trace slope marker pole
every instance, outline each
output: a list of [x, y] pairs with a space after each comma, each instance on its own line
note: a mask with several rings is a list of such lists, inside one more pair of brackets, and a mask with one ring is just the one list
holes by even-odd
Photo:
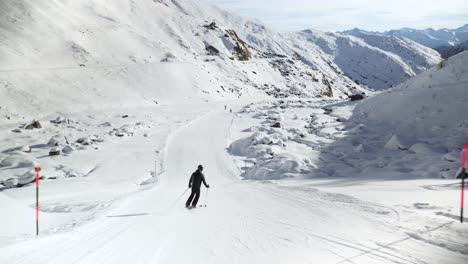
[[39, 167], [35, 167], [36, 177], [36, 236], [40, 235], [39, 234], [39, 179], [39, 173], [41, 169]]
[[464, 205], [464, 195], [465, 187], [466, 169], [466, 163], [467, 153], [468, 143], [466, 143], [463, 145], [462, 154], [462, 171], [461, 176], [462, 180], [461, 189], [461, 205], [460, 222], [463, 223]]

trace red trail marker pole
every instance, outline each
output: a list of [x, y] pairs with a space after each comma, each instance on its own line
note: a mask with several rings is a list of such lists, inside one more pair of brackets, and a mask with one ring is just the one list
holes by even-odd
[[36, 177], [36, 236], [40, 235], [39, 234], [39, 179], [39, 173], [41, 169], [39, 167], [35, 167]]
[[461, 205], [460, 222], [463, 223], [464, 205], [464, 196], [465, 186], [466, 168], [466, 163], [467, 153], [468, 143], [466, 143], [463, 145], [462, 154], [462, 171], [461, 176], [462, 180], [461, 189]]

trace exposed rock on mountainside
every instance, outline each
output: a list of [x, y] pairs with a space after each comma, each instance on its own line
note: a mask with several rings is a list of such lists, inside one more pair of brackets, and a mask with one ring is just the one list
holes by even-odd
[[442, 56], [444, 58], [449, 58], [453, 56], [468, 50], [468, 41], [465, 41], [465, 42], [458, 44], [454, 46], [445, 46], [437, 48], [436, 49]]
[[[179, 102], [185, 100], [217, 100], [225, 98], [236, 98], [246, 93], [262, 96], [289, 97], [316, 97], [323, 96], [345, 99], [347, 95], [363, 92], [368, 88], [384, 89], [402, 82], [428, 67], [439, 62], [439, 56], [409, 41], [394, 39], [373, 40], [317, 31], [282, 34], [273, 31], [258, 21], [240, 17], [196, 1], [129, 1], [119, 0], [108, 2], [93, 1], [89, 3], [67, 0], [51, 3], [20, 0], [3, 3], [0, 12], [0, 85], [6, 89], [0, 89], [1, 115], [16, 118], [26, 116], [31, 118], [32, 113], [40, 109], [49, 112], [111, 107], [117, 104], [124, 106]], [[49, 94], [55, 96], [36, 96], [39, 94]], [[16, 105], [24, 105], [21, 110]]]

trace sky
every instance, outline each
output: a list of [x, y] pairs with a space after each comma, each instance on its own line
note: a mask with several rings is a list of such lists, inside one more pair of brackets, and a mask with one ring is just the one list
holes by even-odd
[[326, 31], [340, 31], [355, 28], [359, 28], [372, 31], [381, 31], [406, 27], [421, 29], [431, 27], [436, 29], [443, 28], [457, 28], [468, 23], [468, 0], [206, 0], [224, 9], [245, 16], [259, 19], [278, 31], [296, 31], [306, 29], [316, 29]]

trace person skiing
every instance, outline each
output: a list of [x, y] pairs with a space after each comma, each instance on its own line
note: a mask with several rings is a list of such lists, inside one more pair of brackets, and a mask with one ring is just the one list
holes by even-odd
[[202, 181], [206, 188], [210, 188], [209, 184], [206, 183], [205, 178], [202, 172], [203, 170], [203, 166], [199, 165], [197, 170], [191, 175], [189, 183], [189, 188], [191, 188], [191, 194], [188, 199], [186, 203], [186, 208], [190, 209], [196, 207], [200, 196], [200, 190]]

